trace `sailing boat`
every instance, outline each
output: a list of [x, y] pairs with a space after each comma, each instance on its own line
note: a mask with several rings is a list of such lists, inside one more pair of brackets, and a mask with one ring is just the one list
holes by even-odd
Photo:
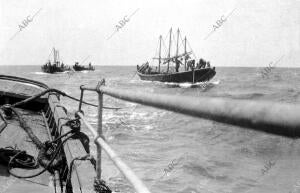
[[[186, 36], [182, 42], [184, 46], [184, 52], [179, 55], [179, 37], [181, 37], [179, 28], [177, 31], [176, 52], [175, 56], [171, 56], [172, 36], [172, 27], [169, 33], [169, 43], [167, 57], [161, 57], [162, 46], [163, 40], [161, 35], [159, 38], [159, 56], [152, 59], [158, 60], [158, 67], [154, 68], [149, 66], [149, 63], [147, 62], [141, 66], [137, 65], [137, 73], [142, 80], [150, 81], [171, 82], [175, 82], [179, 83], [186, 82], [193, 82], [191, 83], [208, 81], [214, 77], [216, 73], [215, 68], [210, 66], [210, 63], [202, 59], [195, 65], [195, 61], [192, 57], [193, 51], [187, 51], [187, 40]], [[165, 64], [167, 65], [165, 69], [162, 68]]]
[[85, 70], [90, 71], [94, 71], [95, 69], [94, 65], [93, 67], [90, 61], [89, 65], [87, 67], [83, 65], [79, 65], [82, 64], [89, 58], [89, 56], [85, 58], [80, 64], [77, 62], [76, 61], [74, 66], [73, 64], [73, 69], [76, 71], [83, 71]]
[[53, 62], [52, 64], [50, 60], [48, 60], [48, 62], [41, 67], [42, 71], [46, 73], [52, 73], [68, 71], [72, 70], [66, 65], [64, 65], [64, 63], [60, 61], [59, 54], [58, 49], [57, 51], [54, 47], [53, 49], [49, 56], [50, 56], [53, 51]]
[[73, 68], [76, 72], [77, 71], [84, 71], [85, 70], [90, 71], [94, 71], [95, 69], [95, 67], [90, 64], [92, 63], [89, 63], [88, 67], [81, 65], [80, 66], [78, 62], [75, 62], [75, 66], [74, 64]]

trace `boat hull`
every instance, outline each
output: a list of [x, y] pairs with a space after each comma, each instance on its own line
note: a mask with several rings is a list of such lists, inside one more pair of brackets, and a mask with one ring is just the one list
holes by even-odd
[[[162, 74], [158, 74], [160, 73], [154, 74], [145, 74], [138, 72], [137, 73], [141, 79], [142, 80], [150, 81], [169, 82], [175, 82], [179, 83], [186, 82], [203, 82], [208, 81], [214, 77], [216, 73], [215, 69], [213, 68], [205, 68], [203, 69], [197, 69], [193, 71], [189, 71], [173, 73], [167, 74], [168, 73]], [[194, 74], [194, 81], [193, 78], [193, 72]]]
[[89, 68], [91, 67], [77, 66], [73, 66], [73, 69], [76, 71], [86, 71], [84, 70], [89, 71], [93, 71], [96, 69], [93, 67]]
[[51, 73], [51, 74], [55, 73], [60, 72], [70, 71], [70, 68], [64, 67], [48, 66], [42, 66], [41, 68], [43, 72], [47, 73]]

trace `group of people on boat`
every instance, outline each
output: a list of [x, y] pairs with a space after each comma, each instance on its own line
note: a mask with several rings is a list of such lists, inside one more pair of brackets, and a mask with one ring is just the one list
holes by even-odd
[[48, 67], [52, 66], [60, 68], [64, 68], [65, 66], [63, 62], [61, 63], [58, 61], [57, 61], [52, 64], [51, 63], [49, 59], [48, 62], [44, 65]]
[[[190, 59], [189, 55], [186, 55], [185, 58], [186, 62], [187, 60], [186, 67], [186, 71], [197, 69], [208, 68], [210, 68], [210, 62], [208, 61], [203, 60], [205, 59], [200, 58], [199, 62], [195, 64], [195, 59], [189, 60]], [[137, 68], [140, 73], [147, 74], [156, 74], [158, 73], [157, 68], [157, 66], [154, 70], [153, 67], [149, 66], [149, 62], [147, 62], [141, 65], [142, 66], [137, 65]], [[176, 57], [171, 60], [174, 64], [175, 62], [175, 71], [178, 72], [181, 65], [185, 66], [184, 65], [183, 61], [182, 63], [183, 58], [181, 56], [180, 60], [178, 57]]]
[[142, 73], [145, 74], [150, 74], [154, 72], [152, 67], [149, 66], [149, 62], [147, 60], [147, 62], [141, 65], [142, 66], [137, 65], [137, 70]]

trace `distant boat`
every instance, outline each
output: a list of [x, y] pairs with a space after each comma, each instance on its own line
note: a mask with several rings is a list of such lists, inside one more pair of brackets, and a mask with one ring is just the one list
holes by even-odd
[[[41, 67], [42, 71], [46, 73], [52, 73], [61, 72], [70, 71], [71, 69], [61, 61], [60, 61], [59, 57], [59, 53], [54, 47], [52, 51], [53, 53], [53, 61], [52, 63], [49, 59], [48, 62]], [[50, 54], [51, 56], [51, 53]]]
[[[187, 41], [186, 36], [182, 42], [184, 49], [183, 54], [179, 54], [179, 37], [181, 37], [179, 29], [177, 31], [176, 54], [173, 56], [171, 56], [172, 34], [172, 27], [169, 34], [169, 43], [167, 55], [166, 57], [161, 57], [162, 40], [162, 36], [160, 36], [159, 41], [159, 56], [152, 59], [158, 59], [158, 67], [151, 67], [148, 62], [142, 65], [141, 66], [137, 65], [137, 73], [142, 80], [150, 81], [171, 82], [175, 82], [179, 83], [186, 82], [193, 82], [191, 83], [208, 81], [214, 77], [216, 73], [215, 68], [210, 66], [210, 63], [202, 59], [200, 59], [198, 63], [195, 64], [195, 60], [190, 56], [194, 53], [191, 51], [187, 52]], [[162, 68], [165, 63], [166, 65], [165, 69]], [[179, 67], [182, 66], [182, 68]]]
[[83, 70], [94, 71], [95, 69], [95, 67], [90, 64], [92, 63], [89, 63], [88, 67], [82, 66], [84, 65], [79, 65], [79, 64], [77, 61], [73, 67], [74, 70], [77, 71], [85, 71]]

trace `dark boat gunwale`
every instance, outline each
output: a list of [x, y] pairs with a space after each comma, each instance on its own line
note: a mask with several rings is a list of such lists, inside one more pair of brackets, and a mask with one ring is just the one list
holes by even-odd
[[50, 88], [48, 86], [48, 85], [45, 84], [41, 82], [25, 78], [21, 77], [12, 76], [6, 75], [1, 75], [0, 73], [0, 79], [14, 81], [19, 82], [32, 84], [43, 88], [46, 89]]

